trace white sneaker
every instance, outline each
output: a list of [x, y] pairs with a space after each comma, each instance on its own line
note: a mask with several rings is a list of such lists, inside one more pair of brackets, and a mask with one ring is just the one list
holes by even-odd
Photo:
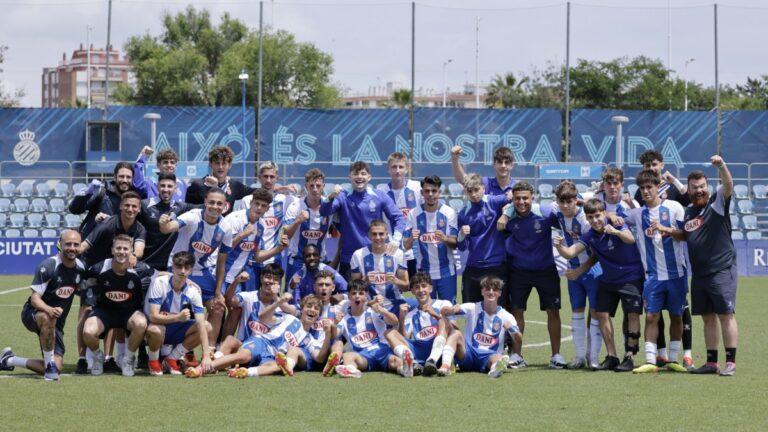
[[580, 357], [574, 357], [572, 361], [567, 365], [567, 369], [580, 369], [585, 367], [588, 363], [586, 358]]
[[491, 378], [497, 378], [501, 376], [506, 370], [510, 360], [509, 356], [504, 355], [492, 365], [491, 369], [488, 375]]
[[564, 358], [558, 353], [558, 354], [553, 355], [550, 360], [549, 367], [551, 369], [561, 369], [566, 368], [567, 364]]
[[524, 361], [523, 357], [518, 354], [515, 353], [510, 356], [509, 357], [509, 361], [508, 368], [513, 369], [517, 369], [526, 368], [528, 364]]
[[124, 376], [130, 377], [135, 375], [134, 368], [135, 368], [136, 356], [129, 354], [121, 356], [122, 363], [120, 364], [123, 377]]
[[361, 378], [362, 374], [357, 368], [351, 365], [339, 365], [335, 367], [335, 371], [340, 377], [347, 378]]
[[93, 362], [91, 368], [91, 374], [95, 376], [103, 374], [105, 356], [102, 350], [96, 350], [93, 355]]

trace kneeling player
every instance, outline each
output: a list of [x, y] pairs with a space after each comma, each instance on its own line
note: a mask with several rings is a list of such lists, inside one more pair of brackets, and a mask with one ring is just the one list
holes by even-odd
[[437, 363], [442, 355], [448, 332], [452, 329], [452, 325], [439, 314], [443, 308], [449, 308], [453, 306], [448, 300], [434, 300], [431, 296], [433, 289], [432, 280], [428, 273], [420, 271], [416, 273], [411, 281], [411, 291], [418, 301], [418, 307], [409, 312], [407, 303], [400, 306], [400, 332], [409, 342], [413, 350], [416, 364], [423, 367], [423, 375], [428, 377], [437, 374]]
[[[465, 337], [461, 338], [452, 335], [447, 341], [446, 346], [452, 348], [455, 352], [459, 367], [463, 371], [488, 372], [488, 376], [492, 378], [498, 378], [506, 371], [509, 361], [509, 357], [503, 353], [504, 347], [504, 333], [509, 333], [515, 343], [522, 343], [522, 336], [512, 315], [497, 304], [502, 292], [502, 280], [495, 277], [485, 276], [480, 282], [483, 301], [475, 303], [469, 303], [443, 308], [441, 312], [443, 316], [462, 315], [466, 316]], [[444, 356], [441, 371], [445, 374], [443, 370], [451, 359]]]
[[149, 361], [149, 370], [151, 375], [160, 376], [164, 373], [159, 358], [161, 345], [171, 345], [175, 347], [164, 361], [165, 368], [173, 375], [181, 375], [181, 368], [178, 363], [185, 354], [201, 344], [203, 348], [202, 365], [204, 371], [210, 366], [210, 350], [207, 336], [212, 326], [206, 321], [199, 287], [188, 279], [194, 265], [194, 255], [182, 250], [174, 255], [172, 261], [173, 276], [162, 276], [155, 279], [150, 287], [145, 304], [145, 313], [149, 318], [151, 323], [148, 327], [146, 333]]
[[339, 324], [339, 336], [349, 342], [351, 350], [343, 354], [343, 365], [336, 366], [335, 370], [340, 376], [358, 378], [362, 376], [361, 370], [396, 372], [405, 377], [413, 377], [413, 354], [402, 337], [395, 329], [386, 329], [398, 325], [398, 318], [385, 308], [383, 298], [379, 295], [369, 303], [367, 293], [368, 287], [365, 281], [357, 279], [350, 282], [348, 292], [350, 305], [349, 309]]

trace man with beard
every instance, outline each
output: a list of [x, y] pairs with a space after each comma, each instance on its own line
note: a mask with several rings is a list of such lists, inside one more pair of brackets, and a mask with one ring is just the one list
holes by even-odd
[[144, 171], [148, 157], [149, 157], [155, 152], [151, 147], [145, 146], [141, 151], [139, 156], [134, 165], [134, 172], [133, 185], [143, 198], [156, 198], [160, 195], [159, 190], [159, 184], [160, 180], [159, 175], [163, 174], [168, 175], [173, 175], [175, 180], [175, 189], [171, 199], [174, 201], [183, 201], [186, 194], [187, 186], [184, 181], [175, 177], [175, 172], [178, 161], [178, 156], [173, 150], [169, 149], [161, 151], [157, 156], [158, 180], [156, 182], [144, 176]]
[[87, 212], [86, 216], [80, 226], [79, 230], [82, 236], [87, 237], [98, 223], [119, 212], [122, 194], [132, 189], [133, 168], [128, 162], [120, 162], [115, 165], [113, 181], [106, 187], [102, 187], [102, 183], [98, 180], [93, 180], [87, 188], [79, 192], [72, 200], [68, 209], [70, 213], [78, 215]]
[[[721, 156], [716, 155], [711, 157], [712, 166], [717, 167], [721, 184], [710, 198], [707, 186], [707, 179], [702, 171], [694, 171], [688, 175], [688, 191], [692, 204], [686, 209], [683, 235], [687, 242], [692, 271], [691, 290], [691, 303], [693, 315], [702, 315], [707, 356], [706, 364], [689, 372], [699, 374], [715, 374], [719, 372], [721, 376], [731, 376], [735, 374], [736, 366], [735, 360], [738, 341], [738, 329], [735, 317], [735, 307], [738, 276], [736, 261], [736, 253], [731, 236], [732, 229], [729, 216], [733, 186], [733, 179]], [[723, 334], [726, 358], [726, 367], [721, 372], [718, 367], [718, 352], [717, 347], [719, 343], [718, 320]]]
[[304, 247], [303, 252], [303, 267], [290, 279], [288, 288], [292, 291], [294, 305], [298, 307], [302, 298], [315, 293], [315, 282], [320, 271], [331, 272], [334, 286], [333, 292], [334, 303], [338, 303], [345, 299], [348, 285], [346, 280], [335, 270], [330, 266], [320, 262], [321, 253], [318, 246], [310, 244]]
[[45, 381], [59, 380], [65, 348], [63, 340], [65, 324], [75, 293], [83, 288], [85, 268], [82, 262], [77, 258], [81, 240], [80, 234], [73, 230], [64, 230], [61, 235], [58, 243], [59, 251], [57, 255], [45, 259], [37, 268], [31, 285], [32, 293], [22, 309], [21, 319], [23, 324], [29, 331], [37, 333], [44, 359], [28, 359], [15, 355], [9, 347], [0, 351], [0, 371], [6, 370], [11, 371], [17, 366], [29, 369], [39, 374], [44, 374]]
[[186, 197], [185, 201], [190, 204], [204, 204], [206, 198], [210, 189], [218, 189], [224, 192], [225, 196], [225, 202], [222, 211], [223, 216], [228, 215], [234, 207], [234, 202], [252, 193], [253, 189], [245, 185], [240, 181], [232, 179], [228, 176], [234, 158], [234, 154], [230, 148], [221, 146], [223, 147], [214, 147], [208, 154], [210, 172], [205, 178], [201, 179], [193, 180], [186, 192]]

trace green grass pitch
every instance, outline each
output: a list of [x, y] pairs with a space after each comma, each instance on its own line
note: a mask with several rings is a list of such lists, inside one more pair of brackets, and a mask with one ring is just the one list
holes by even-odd
[[[58, 383], [47, 382], [23, 369], [0, 374], [0, 430], [229, 430], [249, 428], [268, 431], [347, 430], [477, 431], [569, 430], [610, 431], [640, 430], [753, 431], [768, 430], [768, 378], [759, 370], [768, 356], [766, 305], [766, 278], [741, 278], [737, 309], [741, 337], [738, 355], [738, 371], [735, 377], [697, 376], [666, 373], [639, 376], [609, 372], [549, 370], [547, 366], [550, 353], [548, 345], [525, 347], [524, 356], [531, 366], [524, 370], [511, 371], [495, 381], [482, 374], [462, 373], [446, 378], [415, 378], [409, 381], [393, 374], [367, 373], [359, 380], [324, 378], [319, 373], [300, 373], [292, 378], [274, 377], [234, 380], [221, 374], [196, 380], [166, 376], [156, 378], [143, 374], [128, 379], [121, 376], [83, 377], [64, 375]], [[32, 358], [40, 355], [36, 337], [24, 329], [18, 316], [29, 291], [3, 292], [29, 284], [31, 276], [0, 276], [0, 347], [11, 345], [17, 354]], [[530, 301], [529, 321], [524, 342], [537, 345], [547, 342], [545, 319], [534, 293]], [[65, 374], [71, 374], [77, 357], [74, 332], [77, 299], [69, 318], [65, 338], [67, 349]], [[704, 353], [701, 319], [694, 316], [694, 361], [701, 365]], [[569, 361], [574, 352], [571, 340], [563, 342], [562, 353]], [[563, 325], [569, 324], [570, 314], [564, 287]], [[564, 328], [563, 337], [571, 333]], [[720, 350], [721, 364], [725, 354]]]

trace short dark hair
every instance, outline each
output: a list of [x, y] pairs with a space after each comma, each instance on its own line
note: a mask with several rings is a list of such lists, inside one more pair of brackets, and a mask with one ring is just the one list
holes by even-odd
[[362, 291], [367, 294], [368, 290], [368, 283], [363, 279], [356, 279], [351, 281], [350, 281], [348, 285], [348, 294], [350, 294], [354, 291]]
[[605, 206], [604, 202], [596, 198], [592, 198], [585, 203], [583, 207], [585, 214], [592, 214], [605, 211]]
[[140, 201], [141, 201], [141, 197], [140, 196], [137, 192], [131, 190], [124, 192], [121, 196], [121, 203], [128, 199], [136, 199]]
[[689, 182], [693, 180], [707, 179], [707, 178], [704, 172], [699, 170], [693, 170], [687, 177], [687, 181]]
[[194, 256], [190, 252], [186, 251], [179, 251], [173, 255], [172, 262], [173, 266], [184, 267], [193, 267], [195, 263]]
[[319, 270], [315, 275], [315, 281], [322, 278], [329, 278], [333, 281], [335, 281], [335, 274], [330, 270]]
[[228, 147], [222, 146], [217, 146], [210, 150], [208, 154], [209, 163], [221, 161], [231, 163], [234, 159], [234, 154], [232, 150]]
[[221, 189], [217, 187], [212, 187], [206, 192], [205, 197], [207, 198], [210, 194], [215, 193], [224, 195], [226, 198], [226, 193]]
[[318, 179], [325, 181], [325, 175], [321, 169], [317, 168], [312, 168], [305, 173], [305, 183], [309, 183]]
[[555, 189], [555, 194], [556, 198], [560, 201], [564, 201], [577, 198], [578, 192], [573, 182], [569, 180], [563, 180]]
[[422, 189], [426, 184], [432, 185], [438, 188], [438, 189], [443, 185], [442, 181], [440, 177], [436, 175], [427, 175], [421, 182], [420, 181]]
[[128, 162], [121, 161], [121, 162], [116, 163], [113, 173], [116, 176], [119, 170], [122, 169], [126, 169], [130, 170], [132, 175], [134, 175], [134, 169], [132, 164]]
[[283, 275], [284, 275], [284, 271], [281, 266], [275, 263], [271, 263], [266, 265], [262, 268], [260, 276], [269, 275], [274, 276], [278, 279], [282, 279]]
[[177, 179], [176, 175], [173, 173], [168, 173], [160, 172], [159, 174], [158, 172], [158, 177], [157, 181], [158, 183], [163, 180], [171, 180], [175, 183]]
[[640, 155], [638, 159], [641, 164], [651, 163], [655, 160], [660, 161], [658, 162], [663, 162], [663, 158], [662, 154], [658, 151], [653, 149], [650, 149], [645, 151]]
[[349, 172], [353, 174], [363, 170], [370, 174], [371, 172], [368, 164], [364, 161], [356, 161], [350, 165], [350, 169]]
[[432, 280], [429, 273], [423, 271], [419, 271], [414, 274], [413, 278], [411, 278], [410, 283], [410, 287], [412, 288], [420, 284], [425, 283], [430, 285], [432, 284]]
[[318, 246], [314, 244], [308, 244], [303, 248], [302, 253], [302, 257], [308, 250], [315, 249], [319, 253], [321, 252], [319, 246]]
[[648, 183], [653, 184], [657, 186], [661, 184], [661, 180], [659, 176], [655, 172], [651, 170], [642, 170], [637, 174], [636, 179], [636, 184], [640, 187]]
[[252, 201], [262, 201], [271, 204], [273, 200], [273, 196], [272, 192], [260, 187], [255, 189], [252, 194]]
[[171, 149], [167, 149], [158, 153], [157, 157], [156, 158], [158, 163], [159, 163], [164, 160], [172, 160], [176, 162], [178, 162], [178, 156], [175, 151]]
[[510, 148], [506, 147], [499, 147], [494, 151], [493, 158], [493, 162], [496, 163], [504, 161], [515, 162], [514, 154]]
[[624, 182], [624, 175], [623, 171], [619, 168], [615, 167], [608, 167], [603, 171], [602, 176], [602, 181], [605, 182], [613, 181]]
[[502, 291], [504, 283], [500, 278], [493, 276], [484, 276], [480, 281], [481, 289], [492, 289]]
[[513, 194], [517, 192], [527, 191], [531, 193], [533, 195], [535, 191], [534, 187], [529, 183], [525, 181], [522, 181], [515, 183], [512, 188], [512, 190]]

